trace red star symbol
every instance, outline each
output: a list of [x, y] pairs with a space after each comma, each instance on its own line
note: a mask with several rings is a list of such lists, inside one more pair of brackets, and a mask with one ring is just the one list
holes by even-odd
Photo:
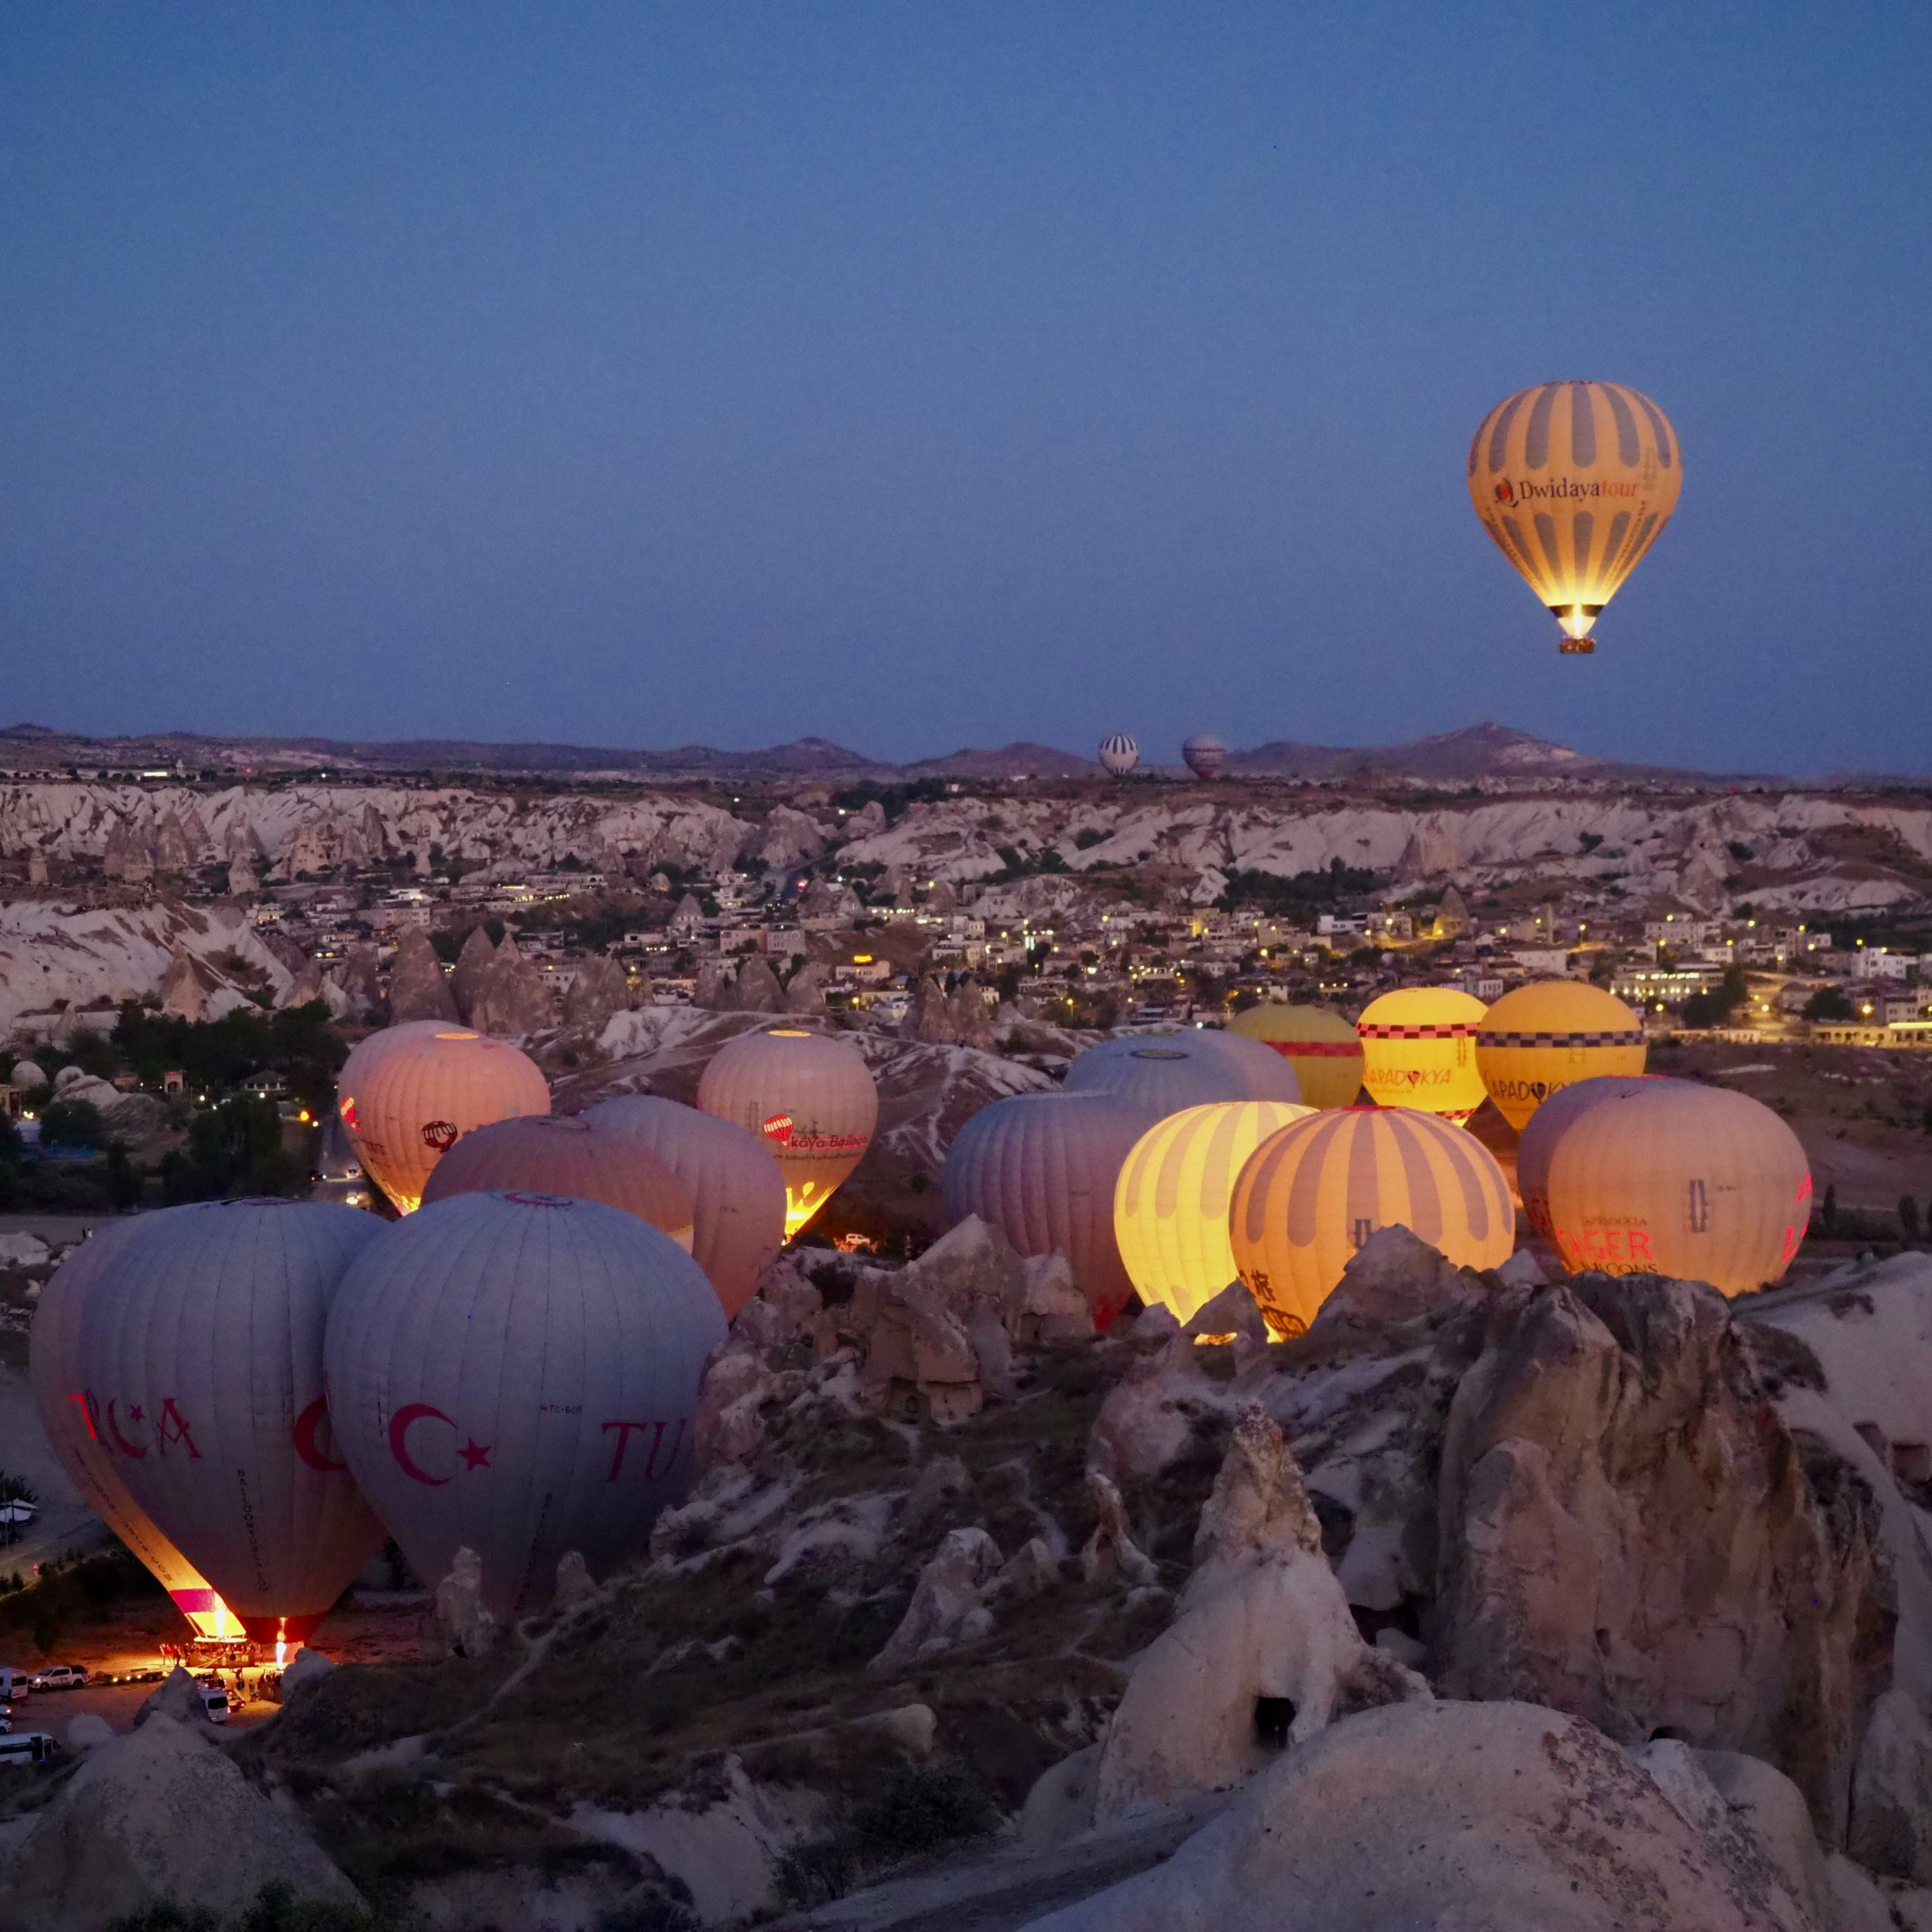
[[131, 1406], [128, 1412], [130, 1419], [137, 1423], [144, 1420], [144, 1410], [141, 1406]]
[[473, 1438], [466, 1441], [460, 1454], [466, 1469], [473, 1471], [479, 1468], [488, 1468], [491, 1445], [478, 1444]]

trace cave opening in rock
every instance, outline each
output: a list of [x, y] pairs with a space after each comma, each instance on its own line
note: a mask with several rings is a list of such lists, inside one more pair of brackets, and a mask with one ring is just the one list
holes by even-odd
[[1258, 1742], [1269, 1749], [1279, 1750], [1286, 1747], [1297, 1708], [1291, 1699], [1264, 1696], [1256, 1698], [1254, 1713], [1254, 1729]]

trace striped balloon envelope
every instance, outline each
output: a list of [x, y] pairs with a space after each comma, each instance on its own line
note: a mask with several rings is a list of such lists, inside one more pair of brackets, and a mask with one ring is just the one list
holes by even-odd
[[697, 1107], [716, 1118], [731, 1122], [758, 1139], [777, 1161], [787, 1189], [785, 1236], [789, 1241], [814, 1218], [860, 1163], [872, 1140], [879, 1109], [876, 1084], [863, 1057], [851, 1043], [800, 1026], [772, 1025], [742, 1034], [720, 1049], [706, 1064], [697, 1091]]
[[1746, 1095], [1682, 1080], [1631, 1081], [1629, 1091], [1590, 1105], [1566, 1126], [1552, 1152], [1547, 1198], [1554, 1241], [1570, 1272], [1650, 1272], [1708, 1282], [1728, 1297], [1749, 1292], [1781, 1278], [1806, 1237], [1813, 1186], [1806, 1153], [1791, 1128], [1771, 1109]]
[[1378, 1228], [1402, 1225], [1457, 1266], [1487, 1269], [1506, 1261], [1514, 1247], [1515, 1212], [1506, 1178], [1490, 1152], [1463, 1128], [1414, 1110], [1358, 1108], [1321, 1112], [1284, 1128], [1260, 1144], [1241, 1171], [1231, 1199], [1229, 1234], [1240, 1276], [1278, 1336], [1304, 1331], [1339, 1281], [1350, 1259]]
[[1324, 1008], [1269, 1001], [1247, 1009], [1233, 1016], [1226, 1029], [1232, 1034], [1262, 1041], [1287, 1061], [1297, 1075], [1303, 1103], [1321, 1109], [1353, 1106], [1361, 1088], [1364, 1053], [1354, 1026], [1340, 1015]]
[[1598, 615], [1652, 545], [1677, 506], [1681, 485], [1681, 452], [1673, 429], [1657, 405], [1635, 389], [1614, 383], [1564, 380], [1534, 385], [1503, 400], [1485, 417], [1469, 448], [1467, 479], [1472, 503], [1488, 534], [1561, 626], [1564, 653], [1588, 653], [1595, 648], [1589, 633]]
[[257, 1642], [301, 1641], [328, 1612], [383, 1542], [383, 1530], [334, 1450], [322, 1357], [325, 1324], [346, 1271], [384, 1230], [377, 1217], [334, 1204], [274, 1199], [198, 1203], [140, 1216], [105, 1256], [106, 1276], [82, 1303], [73, 1346], [74, 1369], [129, 1494], [218, 1592]]
[[1161, 1120], [1137, 1141], [1121, 1170], [1114, 1193], [1114, 1227], [1121, 1259], [1143, 1303], [1167, 1306], [1183, 1324], [1236, 1279], [1237, 1271], [1228, 1232], [1229, 1207], [1234, 1184], [1248, 1158], [1263, 1139], [1314, 1112], [1306, 1106], [1279, 1102], [1223, 1102], [1193, 1107]]
[[1423, 1111], [1460, 1124], [1466, 1121], [1486, 1096], [1475, 1051], [1477, 1033], [1486, 1009], [1479, 1000], [1453, 987], [1398, 989], [1373, 1001], [1358, 1018], [1355, 1029], [1364, 1051], [1363, 1084], [1377, 1105]]
[[1115, 734], [1103, 740], [1098, 749], [1099, 761], [1110, 776], [1124, 777], [1137, 767], [1140, 755], [1137, 741], [1124, 734]]
[[506, 1190], [537, 1192], [598, 1201], [632, 1214], [665, 1232], [689, 1253], [694, 1247], [695, 1202], [693, 1190], [649, 1149], [605, 1127], [592, 1112], [582, 1115], [537, 1115], [492, 1122], [463, 1136], [438, 1164], [424, 1188], [423, 1205], [455, 1194]]
[[78, 1356], [82, 1321], [91, 1303], [118, 1295], [117, 1252], [155, 1217], [143, 1217], [109, 1223], [70, 1252], [46, 1284], [35, 1312], [30, 1338], [29, 1377], [42, 1427], [65, 1474], [109, 1529], [154, 1575], [199, 1638], [233, 1638], [242, 1635], [242, 1626], [204, 1576], [160, 1529], [129, 1491], [111, 1429], [122, 1420], [117, 1412], [111, 1420], [102, 1398], [85, 1385]]
[[1142, 1127], [1185, 1109], [1220, 1101], [1266, 1100], [1300, 1104], [1302, 1097], [1294, 1070], [1251, 1041], [1202, 1028], [1165, 1034], [1121, 1035], [1101, 1041], [1075, 1056], [1064, 1076], [1065, 1091], [1107, 1094], [1143, 1115]]
[[1600, 1076], [1573, 1081], [1543, 1102], [1522, 1131], [1516, 1157], [1516, 1184], [1526, 1218], [1537, 1232], [1548, 1237], [1552, 1232], [1548, 1197], [1550, 1168], [1556, 1145], [1571, 1124], [1587, 1109], [1604, 1100], [1621, 1097], [1647, 1084], [1660, 1084], [1664, 1077], [1641, 1075], [1626, 1077]]
[[1647, 1041], [1640, 1020], [1623, 1002], [1600, 988], [1574, 980], [1534, 982], [1507, 993], [1487, 1009], [1477, 1035], [1477, 1064], [1487, 1095], [1512, 1127], [1521, 1132], [1540, 1106], [1567, 1085], [1597, 1076], [1640, 1076], [1646, 1063]]
[[338, 1078], [337, 1111], [364, 1170], [404, 1214], [416, 1211], [430, 1175], [444, 1153], [471, 1130], [503, 1119], [549, 1113], [548, 1084], [534, 1062], [514, 1046], [466, 1028], [426, 1020], [404, 1023], [373, 1033], [352, 1048]]
[[1149, 1113], [1106, 1092], [1051, 1091], [1011, 1096], [983, 1108], [967, 1121], [948, 1149], [941, 1177], [949, 1225], [956, 1225], [971, 1214], [997, 1227], [1022, 1256], [1063, 1254], [1092, 1310], [1097, 1328], [1104, 1331], [1133, 1298], [1134, 1287], [1121, 1258], [1113, 1215], [1115, 1184], [1121, 1165], [1151, 1120]]

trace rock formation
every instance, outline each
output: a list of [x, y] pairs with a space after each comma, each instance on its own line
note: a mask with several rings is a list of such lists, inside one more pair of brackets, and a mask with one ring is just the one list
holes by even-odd
[[455, 1024], [458, 1020], [457, 1007], [449, 982], [427, 932], [411, 928], [401, 937], [392, 964], [389, 988], [389, 1016], [391, 1024], [420, 1020], [436, 1020]]
[[1873, 1495], [1850, 1468], [1825, 1452], [1805, 1455], [1779, 1420], [1721, 1297], [1699, 1284], [1586, 1276], [1496, 1308], [1487, 1344], [1458, 1388], [1443, 1441], [1435, 1679], [1450, 1696], [1545, 1703], [1587, 1718], [1620, 1743], [1668, 1734], [1702, 1748], [1747, 1752], [1783, 1770], [1804, 1792], [1826, 1842], [1843, 1842], [1855, 1745], [1869, 1705], [1877, 1634], [1890, 1629], [1876, 1576], [1880, 1519]]
[[494, 1647], [500, 1633], [496, 1618], [482, 1600], [481, 1557], [466, 1545], [456, 1551], [450, 1572], [436, 1586], [432, 1600], [432, 1614], [451, 1656], [475, 1658], [488, 1654]]
[[735, 1010], [752, 1013], [776, 1014], [786, 1011], [785, 991], [763, 953], [754, 952], [746, 957], [738, 970], [734, 989]]
[[600, 1034], [614, 1015], [628, 1008], [631, 1002], [631, 986], [622, 967], [609, 955], [595, 955], [583, 961], [564, 998], [562, 1014], [564, 1024], [592, 1038]]
[[555, 1023], [555, 1005], [550, 992], [534, 966], [518, 950], [513, 936], [506, 933], [488, 964], [478, 973], [472, 990], [469, 1023], [478, 1030], [501, 1037], [525, 1038]]
[[109, 1920], [165, 1903], [222, 1914], [240, 1912], [272, 1881], [285, 1884], [296, 1897], [353, 1906], [361, 1903], [349, 1882], [308, 1836], [294, 1813], [259, 1792], [207, 1733], [158, 1714], [134, 1733], [89, 1753], [69, 1780], [26, 1829], [0, 1896], [0, 1932], [96, 1932]]
[[1749, 1829], [1715, 1838], [1689, 1823], [1639, 1762], [1580, 1719], [1522, 1703], [1465, 1703], [1414, 1701], [1354, 1715], [1284, 1753], [1224, 1811], [1156, 1868], [1034, 1921], [1029, 1932], [1171, 1932], [1179, 1926], [1237, 1932], [1403, 1932], [1411, 1926], [1507, 1932], [1822, 1932]]
[[461, 1020], [466, 1025], [473, 1024], [472, 1017], [477, 992], [495, 956], [495, 947], [482, 925], [472, 928], [463, 942], [449, 982]]

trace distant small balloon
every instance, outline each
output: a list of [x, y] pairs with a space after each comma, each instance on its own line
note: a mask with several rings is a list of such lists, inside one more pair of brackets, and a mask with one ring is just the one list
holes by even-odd
[[1198, 734], [1188, 738], [1183, 746], [1183, 758], [1189, 768], [1201, 780], [1213, 780], [1225, 763], [1229, 752], [1224, 740], [1213, 734]]
[[1139, 763], [1140, 752], [1137, 740], [1124, 734], [1114, 734], [1103, 741], [1099, 749], [1100, 763], [1111, 776], [1123, 777], [1131, 772]]

